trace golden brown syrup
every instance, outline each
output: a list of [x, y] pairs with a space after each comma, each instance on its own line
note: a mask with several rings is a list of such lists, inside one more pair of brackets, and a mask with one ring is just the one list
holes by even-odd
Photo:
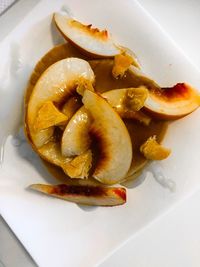
[[[69, 44], [62, 44], [62, 45], [55, 47], [51, 50], [40, 60], [36, 66], [30, 79], [26, 93], [25, 100], [25, 107], [27, 108], [28, 101], [34, 86], [41, 75], [49, 66], [58, 61], [65, 58], [70, 57], [78, 57], [86, 60], [90, 60], [89, 62], [95, 74], [95, 90], [102, 93], [109, 90], [116, 89], [132, 87], [137, 87], [141, 85], [145, 85], [151, 89], [153, 85], [148, 81], [135, 76], [132, 72], [128, 71], [124, 77], [119, 79], [114, 79], [112, 75], [113, 59], [106, 59], [92, 60], [84, 55], [75, 48]], [[141, 144], [145, 142], [147, 138], [153, 135], [156, 135], [159, 142], [163, 140], [167, 127], [167, 123], [162, 121], [158, 121], [152, 120], [149, 126], [142, 125], [142, 124], [136, 121], [130, 120], [125, 120], [125, 123], [129, 132], [132, 142], [133, 152], [133, 156], [132, 165], [129, 174], [131, 174], [137, 171], [142, 168], [147, 161], [139, 151]], [[93, 179], [87, 180], [73, 180], [68, 178], [60, 168], [49, 163], [44, 161], [50, 173], [62, 183], [81, 184], [99, 184], [99, 182]], [[26, 125], [25, 130], [28, 137], [28, 130]]]

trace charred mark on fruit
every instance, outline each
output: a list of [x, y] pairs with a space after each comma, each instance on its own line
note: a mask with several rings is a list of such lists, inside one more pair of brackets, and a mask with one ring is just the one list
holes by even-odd
[[189, 97], [189, 90], [188, 86], [185, 85], [187, 84], [181, 83], [177, 83], [175, 86], [167, 88], [163, 88], [162, 94], [163, 96], [169, 98], [167, 99], [179, 98], [183, 98], [185, 99]]
[[123, 188], [116, 188], [114, 189], [113, 190], [116, 195], [117, 195], [126, 202], [126, 190]]
[[92, 142], [92, 148], [94, 157], [94, 161], [95, 161], [93, 165], [95, 166], [95, 173], [98, 173], [98, 170], [101, 170], [105, 168], [107, 161], [108, 163], [110, 159], [110, 155], [107, 153], [109, 144], [103, 135], [103, 133], [99, 130], [92, 126], [91, 127], [89, 132]]
[[103, 187], [93, 186], [89, 186], [71, 185], [61, 184], [53, 187], [50, 194], [61, 195], [59, 196], [70, 195], [74, 195], [92, 197], [102, 196], [106, 195], [106, 191]]
[[190, 88], [184, 83], [177, 83], [177, 84], [171, 87], [168, 87], [159, 89], [155, 89], [154, 88], [153, 93], [159, 97], [166, 99], [168, 101], [173, 100], [171, 101], [178, 99], [184, 99], [184, 100], [189, 98], [190, 96]]

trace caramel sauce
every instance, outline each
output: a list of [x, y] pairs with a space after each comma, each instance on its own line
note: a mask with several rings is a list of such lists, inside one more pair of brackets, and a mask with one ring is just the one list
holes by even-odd
[[[151, 90], [156, 90], [153, 83], [146, 79], [140, 78], [132, 73], [133, 72], [128, 71], [124, 77], [117, 79], [112, 76], [113, 59], [107, 59], [91, 60], [91, 56], [90, 58], [84, 55], [78, 50], [71, 45], [67, 43], [55, 47], [51, 50], [40, 60], [36, 66], [30, 79], [26, 93], [25, 100], [25, 108], [27, 108], [27, 104], [29, 100], [32, 91], [38, 79], [41, 75], [49, 66], [58, 61], [65, 58], [70, 57], [78, 57], [83, 59], [88, 60], [94, 72], [96, 78], [94, 87], [97, 92], [102, 93], [109, 90], [116, 89], [132, 87], [137, 87], [141, 85], [144, 85]], [[136, 121], [129, 119], [124, 120], [130, 135], [132, 142], [133, 154], [133, 158], [131, 167], [129, 173], [130, 175], [136, 172], [142, 168], [147, 162], [143, 155], [139, 151], [140, 146], [152, 135], [156, 135], [159, 142], [163, 139], [166, 132], [167, 126], [167, 122], [152, 120], [149, 126], [146, 126]], [[85, 185], [96, 185], [101, 184], [92, 178], [84, 180], [76, 179], [71, 179], [66, 176], [62, 170], [62, 169], [45, 161], [44, 162], [48, 169], [51, 174], [62, 183]], [[29, 136], [28, 131], [29, 131], [25, 122], [25, 129], [27, 136]], [[60, 132], [56, 134], [60, 137]], [[25, 120], [26, 123], [26, 117]]]

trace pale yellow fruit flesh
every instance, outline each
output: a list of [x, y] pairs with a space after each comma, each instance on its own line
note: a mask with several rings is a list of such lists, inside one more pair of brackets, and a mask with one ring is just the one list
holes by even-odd
[[125, 178], [126, 175], [130, 167], [132, 159], [132, 146], [130, 137], [127, 129], [120, 117], [104, 99], [96, 93], [86, 90], [84, 93], [82, 101], [83, 101], [85, 108], [89, 111], [93, 118], [92, 129], [92, 133], [97, 137], [97, 141], [101, 145], [100, 149], [102, 149], [99, 161], [96, 166], [93, 177], [103, 183], [108, 184], [114, 184]]
[[62, 154], [67, 157], [78, 155], [80, 155], [86, 151], [87, 151], [91, 143], [89, 135], [89, 129], [91, 125], [92, 121], [92, 118], [90, 114], [85, 108], [84, 106], [77, 111], [71, 119], [66, 127], [62, 137], [61, 146]]
[[100, 206], [114, 206], [124, 204], [126, 201], [126, 189], [121, 187], [105, 187], [85, 185], [70, 185], [64, 184], [56, 185], [38, 184], [34, 184], [30, 186], [30, 188], [36, 191], [47, 194], [47, 195], [66, 200], [72, 202], [85, 205]]
[[92, 83], [94, 80], [94, 74], [89, 64], [85, 61], [81, 59], [75, 58], [68, 58], [59, 61], [50, 66], [41, 76], [38, 80], [34, 88], [30, 97], [28, 106], [27, 111], [27, 122], [29, 129], [29, 133], [33, 143], [36, 147], [40, 147], [46, 143], [50, 139], [53, 134], [53, 130], [51, 127], [47, 129], [40, 131], [35, 131], [34, 127], [34, 123], [39, 110], [43, 104], [47, 101], [51, 101], [55, 103], [59, 103], [65, 96], [66, 100], [72, 93], [76, 89], [77, 83], [80, 78], [89, 79]]
[[[170, 89], [161, 88], [161, 89], [159, 85], [140, 70], [134, 66], [132, 66], [128, 69], [136, 76], [151, 84], [154, 88], [154, 90], [150, 90], [149, 95], [145, 102], [144, 108], [149, 112], [150, 112], [153, 117], [160, 119], [172, 120], [180, 118], [189, 114], [196, 110], [200, 105], [200, 93], [196, 89], [185, 83], [180, 83], [172, 87], [176, 87], [178, 85], [185, 87], [185, 89], [182, 98], [181, 95], [177, 97], [167, 98], [162, 96], [164, 90]], [[157, 93], [154, 92], [159, 92]]]
[[42, 130], [51, 127], [51, 126], [62, 125], [66, 123], [68, 119], [66, 116], [66, 115], [59, 111], [51, 101], [48, 101], [44, 103], [38, 111], [38, 113], [36, 119], [34, 123], [34, 127], [36, 131], [38, 130]]
[[109, 36], [107, 31], [101, 31], [97, 29], [92, 28], [91, 25], [84, 25], [81, 23], [69, 17], [70, 16], [63, 15], [59, 13], [55, 13], [54, 16], [54, 20], [56, 24], [57, 27], [64, 37], [75, 44], [76, 46], [89, 53], [97, 56], [110, 57], [114, 56], [120, 53], [121, 49], [115, 44], [110, 36]]
[[116, 109], [117, 110], [122, 110], [126, 111], [127, 110], [135, 111], [139, 111], [144, 105], [149, 93], [148, 94], [148, 89], [144, 86], [142, 86], [137, 88], [133, 88], [117, 89], [108, 91], [102, 94], [103, 97], [106, 98], [110, 105]]
[[124, 76], [126, 72], [132, 64], [133, 64], [134, 60], [130, 55], [126, 54], [118, 54], [120, 55], [116, 55], [114, 59], [114, 65], [112, 71], [113, 77], [115, 78], [122, 77]]
[[149, 159], [150, 160], [161, 160], [165, 159], [170, 155], [171, 151], [170, 149], [166, 148], [158, 143], [156, 140], [156, 136], [152, 136], [154, 137], [149, 137], [147, 140], [140, 148], [141, 153], [145, 156], [145, 158]]
[[63, 170], [69, 177], [77, 179], [78, 178], [85, 179], [83, 178], [88, 178], [89, 174], [89, 171], [92, 166], [92, 154], [91, 150], [89, 150], [76, 157], [70, 161], [63, 164], [61, 166]]
[[[158, 95], [152, 92], [147, 99], [145, 103], [145, 109], [146, 109], [159, 118], [168, 119], [176, 119], [187, 115], [191, 113], [197, 109], [200, 105], [200, 97], [199, 93], [195, 89], [190, 86], [186, 84], [182, 85], [188, 90], [188, 94], [189, 95], [178, 98], [167, 99], [161, 95]], [[168, 89], [163, 89], [166, 90]]]

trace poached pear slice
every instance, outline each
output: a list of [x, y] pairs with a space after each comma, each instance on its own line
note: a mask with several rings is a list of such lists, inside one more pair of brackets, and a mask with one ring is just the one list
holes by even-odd
[[56, 185], [38, 184], [34, 184], [29, 187], [36, 191], [47, 194], [47, 195], [62, 199], [79, 204], [93, 206], [112, 206], [121, 205], [126, 202], [126, 189], [121, 187], [103, 187], [99, 186], [81, 185], [72, 185], [62, 184]]
[[87, 151], [90, 146], [91, 142], [89, 135], [89, 130], [92, 122], [92, 118], [90, 114], [85, 108], [83, 105], [73, 116], [67, 125], [63, 133], [61, 144], [62, 155], [66, 157], [72, 157], [70, 156], [80, 155], [83, 153]]
[[122, 180], [126, 175], [130, 167], [132, 159], [132, 145], [130, 137], [127, 129], [124, 123], [119, 116], [114, 110], [107, 102], [107, 101], [97, 94], [88, 90], [85, 90], [82, 101], [83, 101], [85, 107], [90, 113], [93, 119], [90, 131], [97, 141], [100, 151], [100, 155], [94, 170], [93, 177], [99, 181], [105, 184], [114, 184]]
[[165, 119], [169, 120], [176, 119], [183, 117], [191, 113], [197, 109], [200, 105], [200, 94], [193, 88], [189, 85], [185, 83], [179, 83], [174, 86], [169, 88], [156, 89], [149, 92], [149, 96], [146, 101], [144, 106], [147, 111], [151, 113], [155, 117], [161, 119]]
[[83, 79], [90, 80], [92, 84], [94, 81], [94, 74], [88, 62], [84, 60], [76, 58], [68, 58], [59, 61], [50, 66], [41, 76], [38, 80], [32, 92], [28, 103], [27, 112], [27, 119], [26, 123], [28, 124], [29, 134], [33, 143], [36, 148], [40, 147], [50, 140], [53, 134], [54, 128], [52, 127], [38, 131], [34, 130], [34, 123], [38, 114], [38, 111], [45, 102], [50, 101], [54, 103], [58, 104], [63, 101], [63, 97], [65, 100], [69, 97], [75, 92], [77, 84], [79, 79]]
[[81, 50], [98, 57], [112, 57], [120, 53], [122, 49], [118, 46], [117, 46], [109, 35], [107, 30], [100, 31], [100, 30], [96, 28], [92, 28], [92, 25], [85, 25], [77, 21], [66, 15], [63, 15], [59, 13], [54, 13], [54, 19], [55, 23], [59, 31], [60, 31], [64, 38], [71, 42], [78, 47], [82, 49]]

